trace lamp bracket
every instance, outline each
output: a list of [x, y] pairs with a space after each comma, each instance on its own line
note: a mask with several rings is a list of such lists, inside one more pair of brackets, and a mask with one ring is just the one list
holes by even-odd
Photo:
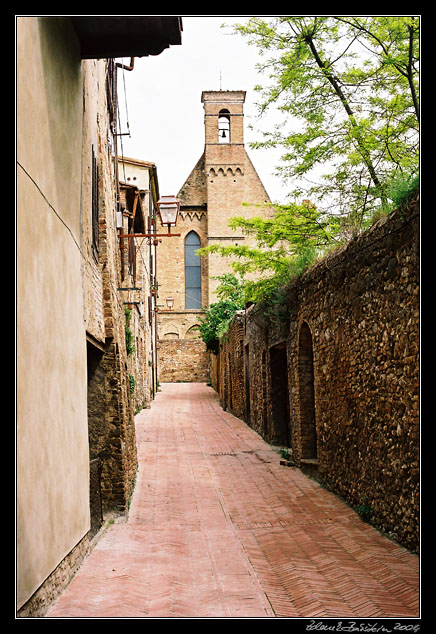
[[180, 237], [181, 235], [180, 233], [176, 234], [170, 233], [162, 234], [156, 233], [152, 233], [150, 234], [121, 234], [120, 233], [119, 238], [145, 238], [166, 237]]

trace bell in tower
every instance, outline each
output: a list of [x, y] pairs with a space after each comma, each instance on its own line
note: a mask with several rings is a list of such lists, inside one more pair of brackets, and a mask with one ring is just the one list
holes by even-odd
[[[214, 146], [224, 145], [239, 146], [243, 152], [244, 137], [243, 136], [243, 121], [244, 117], [243, 112], [246, 91], [223, 91], [203, 91], [201, 99], [204, 105], [205, 125], [205, 137], [206, 163], [212, 158], [209, 154], [214, 151]], [[227, 149], [222, 150], [227, 152]], [[214, 157], [213, 162], [216, 162]]]
[[230, 113], [227, 109], [223, 109], [219, 111], [218, 124], [219, 143], [230, 143]]

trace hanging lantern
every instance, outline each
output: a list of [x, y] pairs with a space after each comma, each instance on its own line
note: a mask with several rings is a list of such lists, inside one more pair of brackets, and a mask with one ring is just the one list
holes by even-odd
[[170, 232], [170, 227], [176, 225], [178, 214], [180, 207], [180, 201], [174, 196], [162, 196], [157, 203], [160, 217], [162, 225], [168, 225], [168, 232]]

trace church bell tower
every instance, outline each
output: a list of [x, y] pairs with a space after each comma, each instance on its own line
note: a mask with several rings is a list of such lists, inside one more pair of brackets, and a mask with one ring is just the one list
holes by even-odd
[[217, 145], [224, 148], [228, 149], [227, 146], [244, 146], [243, 121], [244, 112], [243, 111], [246, 93], [245, 91], [203, 91], [201, 99], [204, 105], [205, 125], [205, 143], [206, 149], [211, 150]]
[[[245, 91], [203, 91], [202, 100], [204, 107], [205, 129], [205, 168], [207, 195], [208, 245], [219, 243], [228, 245], [246, 243], [246, 238], [230, 229], [228, 225], [231, 218], [235, 216], [248, 217], [265, 213], [257, 207], [246, 207], [246, 203], [258, 204], [264, 202], [271, 202], [246, 151], [244, 143], [244, 115]], [[228, 266], [220, 256], [209, 256], [209, 302], [215, 301], [214, 292], [219, 282], [212, 279], [228, 270]]]
[[[181, 237], [163, 241], [159, 247], [157, 258], [157, 274], [159, 285], [159, 303], [164, 306], [159, 310], [158, 320], [160, 381], [204, 381], [208, 374], [208, 356], [196, 330], [199, 318], [212, 302], [217, 301], [215, 291], [219, 281], [213, 278], [232, 271], [229, 261], [216, 254], [201, 257], [196, 255], [197, 249], [214, 244], [247, 244], [250, 240], [240, 232], [234, 231], [227, 225], [232, 217], [241, 216], [246, 218], [271, 215], [273, 209], [258, 207], [262, 203], [269, 203], [270, 199], [245, 149], [244, 142], [244, 115], [245, 91], [203, 91], [201, 97], [204, 108], [204, 151], [177, 194], [180, 201], [180, 211], [176, 229]], [[173, 308], [166, 310], [165, 304], [167, 296], [172, 298]]]

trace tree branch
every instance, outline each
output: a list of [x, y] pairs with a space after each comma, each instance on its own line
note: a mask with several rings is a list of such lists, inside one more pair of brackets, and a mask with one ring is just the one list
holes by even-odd
[[365, 164], [369, 171], [374, 184], [379, 188], [382, 201], [384, 197], [381, 190], [381, 184], [377, 176], [368, 151], [365, 147], [358, 130], [358, 126], [353, 112], [346, 98], [336, 77], [329, 69], [325, 63], [321, 58], [317, 50], [311, 35], [307, 34], [304, 38], [311, 51], [314, 58], [318, 66], [331, 85], [334, 91], [339, 98], [349, 118], [349, 120], [353, 129], [358, 132], [356, 139], [359, 149]]

